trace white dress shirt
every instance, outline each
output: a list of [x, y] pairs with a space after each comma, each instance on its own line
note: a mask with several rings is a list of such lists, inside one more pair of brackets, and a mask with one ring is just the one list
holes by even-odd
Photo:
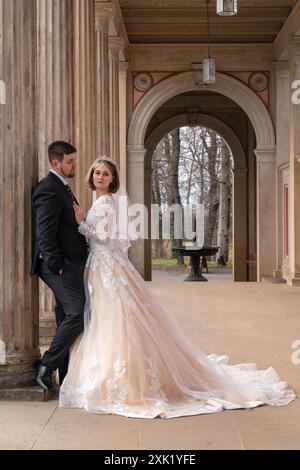
[[55, 171], [56, 170], [51, 169], [50, 172], [54, 173], [63, 183], [64, 185], [68, 185], [68, 183], [66, 179]]

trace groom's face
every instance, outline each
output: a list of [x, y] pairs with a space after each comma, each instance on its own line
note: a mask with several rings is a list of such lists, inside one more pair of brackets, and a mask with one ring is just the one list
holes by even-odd
[[52, 165], [55, 170], [64, 177], [67, 178], [72, 178], [75, 176], [76, 168], [76, 153], [72, 153], [74, 154], [64, 154], [64, 157], [62, 161], [54, 160]]

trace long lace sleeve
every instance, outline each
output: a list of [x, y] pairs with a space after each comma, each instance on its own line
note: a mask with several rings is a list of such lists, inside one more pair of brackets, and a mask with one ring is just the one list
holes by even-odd
[[96, 242], [104, 244], [109, 244], [110, 239], [114, 238], [115, 228], [115, 223], [116, 213], [114, 205], [114, 202], [111, 197], [101, 197], [101, 200], [97, 201], [92, 208], [86, 221], [81, 222], [78, 227], [78, 231], [92, 242]]
[[97, 236], [95, 227], [91, 224], [87, 223], [85, 220], [79, 224], [78, 229], [79, 233], [83, 235], [87, 238], [91, 240], [95, 240]]

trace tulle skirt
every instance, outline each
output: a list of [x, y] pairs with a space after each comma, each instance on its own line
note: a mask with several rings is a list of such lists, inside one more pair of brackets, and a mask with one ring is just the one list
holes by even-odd
[[219, 412], [226, 409], [251, 408], [264, 404], [279, 406], [288, 404], [295, 398], [295, 394], [288, 387], [287, 383], [280, 378], [272, 367], [259, 371], [253, 363], [229, 365], [227, 356], [207, 355], [191, 344], [181, 331], [172, 317], [159, 302], [128, 259], [121, 254], [117, 247], [113, 250], [106, 247], [94, 247], [90, 253], [85, 273], [87, 297], [85, 330], [72, 346], [68, 373], [60, 389], [59, 406], [81, 408], [90, 412], [115, 414], [135, 418], [154, 418], [158, 416], [166, 418]]

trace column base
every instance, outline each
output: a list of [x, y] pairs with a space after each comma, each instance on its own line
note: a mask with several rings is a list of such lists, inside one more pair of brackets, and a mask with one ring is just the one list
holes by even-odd
[[281, 268], [277, 268], [274, 272], [273, 275], [275, 279], [281, 279], [283, 278], [282, 274], [282, 270]]
[[295, 278], [291, 278], [287, 279], [287, 285], [294, 287], [299, 287], [300, 285], [300, 277], [293, 277]]
[[17, 388], [30, 387], [36, 385], [36, 365], [37, 361], [40, 357], [40, 350], [31, 353], [25, 354], [19, 353], [9, 355], [5, 358], [5, 362], [0, 363], [0, 390], [7, 389], [13, 389]]
[[260, 279], [260, 282], [268, 283], [272, 283], [274, 279], [274, 277], [270, 275], [262, 275]]

